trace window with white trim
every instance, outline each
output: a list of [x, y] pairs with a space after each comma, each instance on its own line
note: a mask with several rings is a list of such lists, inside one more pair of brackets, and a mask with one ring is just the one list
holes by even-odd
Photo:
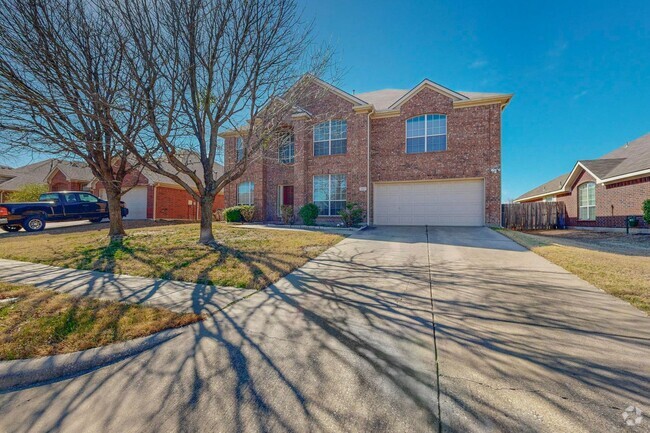
[[347, 122], [344, 120], [331, 120], [314, 126], [313, 134], [314, 156], [332, 155], [339, 154], [345, 154], [347, 151]]
[[293, 134], [287, 134], [283, 139], [279, 147], [279, 162], [283, 164], [293, 164], [295, 160], [295, 149], [294, 138]]
[[237, 205], [254, 205], [254, 182], [248, 182], [243, 182], [238, 184], [237, 191]]
[[596, 211], [595, 182], [588, 182], [579, 186], [578, 191], [579, 216], [579, 220], [592, 221], [596, 220]]
[[418, 153], [443, 151], [447, 150], [447, 116], [440, 114], [428, 114], [411, 118], [406, 120], [406, 153]]
[[239, 161], [243, 159], [244, 157], [244, 148], [243, 141], [241, 137], [237, 137], [236, 146], [236, 160]]
[[314, 203], [319, 209], [319, 215], [328, 216], [337, 216], [341, 210], [345, 207], [347, 195], [347, 182], [346, 175], [319, 175], [313, 177], [313, 197]]

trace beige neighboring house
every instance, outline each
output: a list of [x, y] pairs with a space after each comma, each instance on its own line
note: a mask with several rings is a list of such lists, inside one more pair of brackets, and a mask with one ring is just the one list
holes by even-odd
[[26, 185], [33, 184], [48, 184], [47, 178], [54, 168], [60, 161], [52, 158], [42, 161], [15, 168], [7, 167], [6, 166], [0, 167], [0, 203], [6, 202], [8, 197], [11, 193], [19, 190]]

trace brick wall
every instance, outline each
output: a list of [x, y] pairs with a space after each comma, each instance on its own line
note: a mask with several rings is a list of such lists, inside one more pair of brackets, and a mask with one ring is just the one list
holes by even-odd
[[642, 218], [642, 205], [643, 201], [650, 198], [650, 177], [608, 185], [596, 184], [596, 221], [579, 221], [578, 202], [578, 187], [587, 182], [595, 182], [594, 178], [584, 171], [571, 186], [571, 193], [558, 196], [557, 200], [565, 203], [567, 211], [569, 226], [590, 227], [612, 227], [625, 228], [627, 216], [638, 216], [640, 229], [649, 227]]
[[[402, 106], [401, 116], [371, 120], [371, 183], [368, 182], [367, 165], [367, 151], [368, 118], [366, 113], [356, 113], [352, 110], [353, 104], [334, 93], [311, 91], [298, 104], [312, 114], [312, 118], [292, 122], [295, 141], [295, 163], [288, 166], [277, 163], [277, 149], [251, 165], [243, 176], [227, 186], [225, 192], [226, 207], [236, 205], [237, 184], [250, 180], [255, 183], [254, 203], [258, 210], [258, 218], [277, 221], [278, 186], [283, 185], [294, 185], [294, 204], [296, 209], [313, 200], [313, 176], [328, 174], [345, 174], [347, 178], [347, 201], [359, 203], [367, 212], [368, 202], [372, 203], [372, 181], [398, 181], [459, 178], [481, 178], [485, 180], [486, 196], [486, 224], [500, 224], [501, 156], [501, 109], [499, 104], [454, 109], [450, 98], [432, 90], [424, 89]], [[405, 154], [405, 120], [411, 117], [430, 113], [439, 113], [448, 115], [448, 151], [434, 153]], [[343, 119], [347, 121], [347, 153], [342, 155], [313, 156], [313, 126], [329, 119]], [[236, 138], [226, 138], [226, 170], [234, 164]], [[319, 217], [323, 220], [339, 222], [338, 218]], [[362, 191], [363, 187], [369, 188], [369, 192]]]
[[61, 171], [57, 170], [56, 174], [50, 179], [49, 183], [49, 187], [50, 191], [56, 192], [61, 191], [80, 191], [86, 183], [75, 182], [69, 181]]
[[156, 206], [155, 219], [169, 219], [196, 220], [198, 217], [198, 205], [192, 196], [183, 189], [161, 186], [156, 187]]

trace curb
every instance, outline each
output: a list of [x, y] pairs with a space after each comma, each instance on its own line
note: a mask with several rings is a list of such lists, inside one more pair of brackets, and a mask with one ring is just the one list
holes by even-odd
[[117, 362], [145, 351], [174, 338], [182, 333], [187, 328], [176, 328], [159, 332], [152, 335], [110, 345], [77, 352], [31, 359], [24, 359], [9, 361], [0, 361], [0, 392], [5, 392], [27, 387], [51, 381], [66, 379]]

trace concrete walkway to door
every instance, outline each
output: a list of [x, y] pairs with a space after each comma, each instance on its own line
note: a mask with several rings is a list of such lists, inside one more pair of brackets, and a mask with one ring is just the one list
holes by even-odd
[[646, 431], [650, 425], [645, 417], [635, 430], [627, 429], [621, 413], [630, 405], [650, 413], [650, 318], [625, 303], [604, 293], [487, 228], [383, 227], [354, 234], [269, 288], [222, 310], [215, 308], [211, 295], [198, 287], [192, 297], [207, 319], [186, 329], [183, 334], [147, 352], [84, 375], [36, 387], [0, 394], [0, 431], [25, 432], [57, 431], [148, 432], [246, 432], [250, 431], [295, 432], [436, 432], [440, 428], [446, 432], [585, 432]]

